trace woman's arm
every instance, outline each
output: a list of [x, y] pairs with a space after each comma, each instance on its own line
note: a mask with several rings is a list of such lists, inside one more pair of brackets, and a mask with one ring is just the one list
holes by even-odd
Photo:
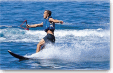
[[39, 24], [29, 25], [27, 23], [26, 27], [29, 28], [41, 27], [43, 26], [43, 22]]
[[63, 21], [58, 20], [51, 18], [49, 18], [49, 21], [51, 21], [55, 23], [59, 23], [63, 24]]

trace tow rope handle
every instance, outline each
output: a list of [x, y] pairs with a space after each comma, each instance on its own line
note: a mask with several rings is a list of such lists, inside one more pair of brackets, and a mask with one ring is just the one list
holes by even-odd
[[26, 26], [27, 24], [27, 20], [26, 20], [19, 26], [22, 28], [26, 30], [29, 30], [29, 28], [25, 28], [21, 26], [26, 22]]

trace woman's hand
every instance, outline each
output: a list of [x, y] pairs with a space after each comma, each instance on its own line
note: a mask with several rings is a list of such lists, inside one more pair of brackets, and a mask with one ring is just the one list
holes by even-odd
[[29, 28], [30, 28], [30, 25], [27, 24], [26, 27]]
[[63, 21], [58, 22], [62, 24], [63, 24]]

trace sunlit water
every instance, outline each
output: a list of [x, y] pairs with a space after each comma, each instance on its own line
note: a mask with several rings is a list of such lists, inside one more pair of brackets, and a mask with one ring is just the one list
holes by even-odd
[[[39, 70], [43, 70], [47, 69], [52, 70], [108, 70], [110, 67], [110, 4], [109, 2], [101, 1], [87, 1], [81, 2], [83, 1], [75, 2], [77, 1], [67, 2], [32, 2], [34, 1], [14, 2], [15, 1], [3, 2], [4, 1], [0, 2], [0, 10], [1, 8], [0, 17], [0, 66], [2, 70], [29, 70], [27, 69], [34, 70], [32, 69]], [[28, 24], [41, 23], [43, 20], [43, 14], [44, 10], [51, 10], [52, 12], [52, 17], [55, 19], [64, 20], [64, 25], [56, 24], [56, 29], [54, 33], [55, 35], [56, 41], [54, 45], [48, 44], [43, 50], [38, 53], [35, 53], [37, 44], [46, 34], [43, 30], [43, 28], [41, 27], [33, 28], [28, 31], [21, 28], [20, 29], [20, 24], [26, 19], [28, 22]], [[35, 58], [35, 60], [30, 60], [20, 61], [17, 59], [11, 56], [7, 51], [7, 50], [11, 50], [11, 51], [20, 55], [32, 58]]]

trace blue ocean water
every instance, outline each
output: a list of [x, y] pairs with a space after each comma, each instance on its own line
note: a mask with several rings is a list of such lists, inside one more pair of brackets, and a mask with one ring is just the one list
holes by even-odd
[[[110, 68], [110, 3], [106, 1], [72, 1], [68, 2], [64, 1], [52, 2], [47, 2], [41, 1], [43, 2], [33, 1], [1, 1], [0, 4], [0, 68], [3, 70], [109, 70]], [[21, 25], [24, 20], [28, 20], [28, 24], [32, 24], [39, 23], [43, 22], [43, 14], [45, 10], [51, 10], [52, 12], [52, 18], [64, 21], [64, 25], [58, 24], [56, 24], [56, 29], [54, 33], [55, 35], [56, 40], [55, 45], [48, 44], [45, 49], [39, 52], [40, 53], [35, 53], [37, 44], [46, 34], [45, 32], [44, 32], [42, 27], [32, 28], [28, 31], [21, 28], [20, 27], [20, 23]], [[20, 61], [17, 59], [13, 57], [6, 51], [10, 50], [15, 53], [22, 55], [22, 56], [33, 57], [37, 58], [37, 60], [30, 60]]]

